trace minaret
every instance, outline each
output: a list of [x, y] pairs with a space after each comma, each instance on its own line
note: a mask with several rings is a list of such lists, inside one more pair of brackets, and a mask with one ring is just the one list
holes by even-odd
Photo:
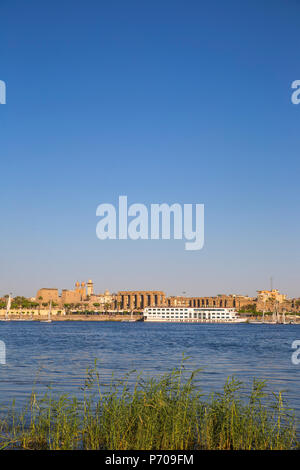
[[86, 291], [85, 282], [81, 282], [81, 298], [83, 301], [86, 297]]
[[93, 290], [93, 284], [92, 280], [89, 280], [86, 285], [87, 285], [87, 296], [88, 296], [92, 295], [94, 291]]
[[75, 291], [79, 293], [80, 293], [80, 283], [77, 281], [75, 284]]

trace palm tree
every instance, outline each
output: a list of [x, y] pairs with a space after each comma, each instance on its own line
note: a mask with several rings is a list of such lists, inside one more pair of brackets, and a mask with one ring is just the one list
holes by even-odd
[[68, 312], [69, 314], [70, 304], [66, 303], [63, 305], [67, 314]]
[[39, 302], [38, 313], [40, 316], [40, 312], [41, 302], [43, 299], [43, 297], [41, 296], [38, 297]]
[[96, 302], [92, 304], [94, 305], [93, 306], [96, 308], [98, 308], [100, 305], [101, 304]]

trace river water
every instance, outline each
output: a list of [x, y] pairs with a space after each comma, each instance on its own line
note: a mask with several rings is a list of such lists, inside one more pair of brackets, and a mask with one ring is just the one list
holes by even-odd
[[[300, 325], [219, 324], [155, 323], [140, 322], [134, 323], [106, 322], [56, 322], [50, 323], [12, 322], [0, 322], [0, 340], [5, 342], [6, 350], [6, 365], [0, 364], [0, 406], [9, 405], [14, 398], [17, 407], [21, 407], [28, 398], [33, 388], [38, 392], [45, 392], [49, 386], [56, 390], [80, 395], [88, 367], [93, 367], [95, 358], [98, 362], [98, 370], [102, 381], [109, 381], [113, 372], [116, 377], [122, 377], [126, 373], [135, 369], [147, 376], [157, 375], [170, 371], [180, 364], [183, 353], [190, 358], [185, 364], [186, 370], [202, 369], [198, 377], [198, 383], [204, 393], [220, 390], [228, 376], [234, 375], [249, 386], [254, 377], [267, 379], [269, 389], [275, 391], [284, 390], [289, 404], [295, 411], [300, 423], [300, 366], [292, 363], [292, 342], [300, 338]], [[131, 380], [136, 380], [134, 373]]]

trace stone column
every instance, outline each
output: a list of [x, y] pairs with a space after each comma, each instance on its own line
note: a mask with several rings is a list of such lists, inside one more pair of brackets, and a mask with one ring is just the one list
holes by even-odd
[[132, 310], [134, 309], [134, 294], [129, 294], [129, 309]]

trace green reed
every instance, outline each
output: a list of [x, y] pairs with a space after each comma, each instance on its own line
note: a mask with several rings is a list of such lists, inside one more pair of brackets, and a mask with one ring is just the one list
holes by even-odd
[[157, 378], [143, 379], [140, 375], [137, 379], [134, 388], [128, 388], [129, 374], [121, 381], [112, 380], [109, 386], [102, 385], [96, 368], [89, 370], [83, 389], [83, 398], [79, 400], [66, 394], [57, 395], [50, 390], [41, 398], [33, 391], [27, 405], [21, 413], [15, 410], [14, 404], [0, 421], [0, 449], [49, 449], [53, 450], [66, 449], [159, 450], [229, 449], [292, 449], [298, 447], [294, 417], [290, 409], [286, 407], [281, 393], [276, 394], [267, 392], [265, 382], [254, 380], [252, 388], [246, 397], [242, 389], [242, 383], [233, 377], [226, 382], [222, 393], [215, 393], [207, 399], [200, 393], [195, 378], [198, 371], [192, 373], [187, 378], [183, 363], [178, 369]]

